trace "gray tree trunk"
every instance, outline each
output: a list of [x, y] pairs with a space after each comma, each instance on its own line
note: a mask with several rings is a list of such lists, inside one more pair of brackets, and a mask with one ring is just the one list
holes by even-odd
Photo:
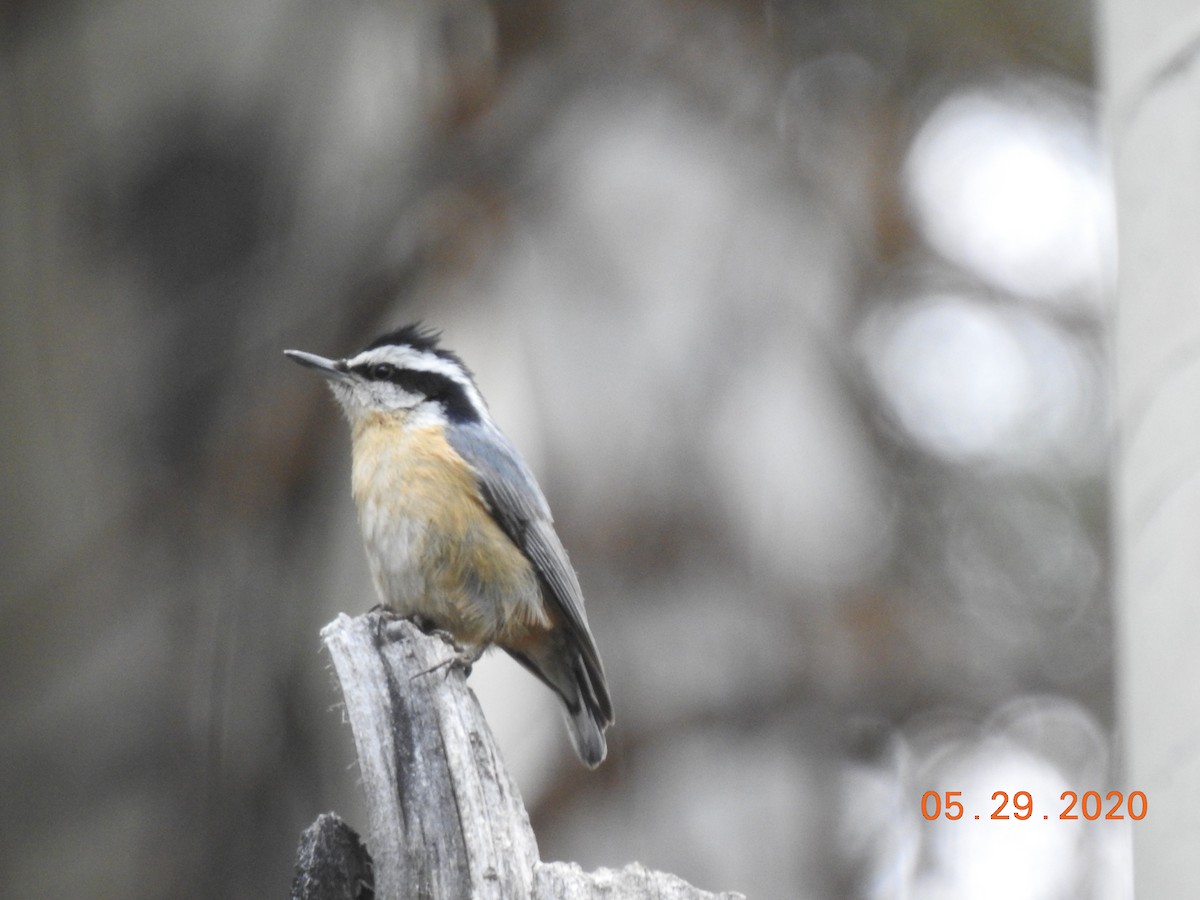
[[741, 895], [704, 893], [673, 876], [632, 864], [621, 870], [585, 873], [575, 864], [540, 862], [536, 842], [516, 786], [503, 764], [490, 730], [456, 660], [456, 649], [438, 637], [426, 635], [409, 622], [372, 614], [352, 619], [342, 614], [321, 633], [332, 657], [356, 743], [361, 779], [368, 799], [368, 858], [347, 826], [334, 816], [322, 816], [302, 838], [293, 900], [351, 899], [369, 896], [372, 857], [375, 896], [381, 900], [491, 898], [517, 898], [533, 900], [713, 900]]
[[1117, 572], [1119, 708], [1125, 755], [1125, 791], [1142, 790], [1149, 800], [1146, 819], [1133, 823], [1136, 895], [1143, 898], [1195, 896], [1198, 879], [1193, 858], [1200, 840], [1200, 659], [1200, 57], [1200, 7], [1178, 0], [1105, 0], [1100, 4], [1101, 44], [1108, 124], [1114, 154], [1119, 230], [1120, 266], [1115, 318], [1117, 450], [1114, 466]]

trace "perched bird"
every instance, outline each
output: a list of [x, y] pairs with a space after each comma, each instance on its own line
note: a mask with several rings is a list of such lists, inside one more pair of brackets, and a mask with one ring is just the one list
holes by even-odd
[[477, 654], [493, 644], [504, 649], [558, 694], [564, 704], [569, 732], [578, 755], [589, 768], [606, 758], [605, 729], [615, 720], [601, 660], [587, 622], [581, 588], [554, 526], [547, 502], [522, 457], [494, 423], [472, 375], [457, 355], [439, 346], [438, 335], [414, 325], [383, 335], [351, 358], [335, 360], [300, 351], [284, 351], [288, 357], [325, 377], [350, 423], [352, 434], [352, 486], [372, 577], [382, 602], [400, 615], [444, 631]]

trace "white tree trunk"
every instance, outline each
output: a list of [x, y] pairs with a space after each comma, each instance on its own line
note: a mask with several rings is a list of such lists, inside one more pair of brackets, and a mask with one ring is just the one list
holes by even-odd
[[1117, 448], [1114, 465], [1117, 570], [1119, 713], [1125, 753], [1125, 789], [1145, 791], [1150, 812], [1134, 825], [1136, 894], [1144, 898], [1193, 896], [1200, 881], [1193, 859], [1200, 842], [1200, 577], [1200, 55], [1200, 6], [1190, 0], [1105, 0], [1100, 5], [1101, 49], [1109, 134], [1114, 152], [1120, 255], [1115, 321]]

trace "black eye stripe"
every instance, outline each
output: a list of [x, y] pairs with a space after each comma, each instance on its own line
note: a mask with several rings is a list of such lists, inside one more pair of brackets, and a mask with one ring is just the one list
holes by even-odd
[[479, 416], [471, 402], [465, 387], [453, 379], [440, 373], [400, 368], [390, 364], [378, 363], [374, 364], [359, 364], [351, 370], [369, 380], [378, 381], [387, 381], [410, 393], [419, 394], [442, 405], [449, 419], [461, 422], [479, 422]]

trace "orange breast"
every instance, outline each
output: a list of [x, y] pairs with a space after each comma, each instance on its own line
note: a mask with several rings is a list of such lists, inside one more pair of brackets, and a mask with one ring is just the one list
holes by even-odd
[[439, 426], [411, 428], [398, 416], [378, 416], [361, 421], [355, 428], [352, 486], [373, 574], [383, 601], [402, 614], [426, 616], [464, 642], [521, 644], [529, 632], [550, 627], [532, 564], [494, 521], [482, 499], [473, 471], [447, 442]]

